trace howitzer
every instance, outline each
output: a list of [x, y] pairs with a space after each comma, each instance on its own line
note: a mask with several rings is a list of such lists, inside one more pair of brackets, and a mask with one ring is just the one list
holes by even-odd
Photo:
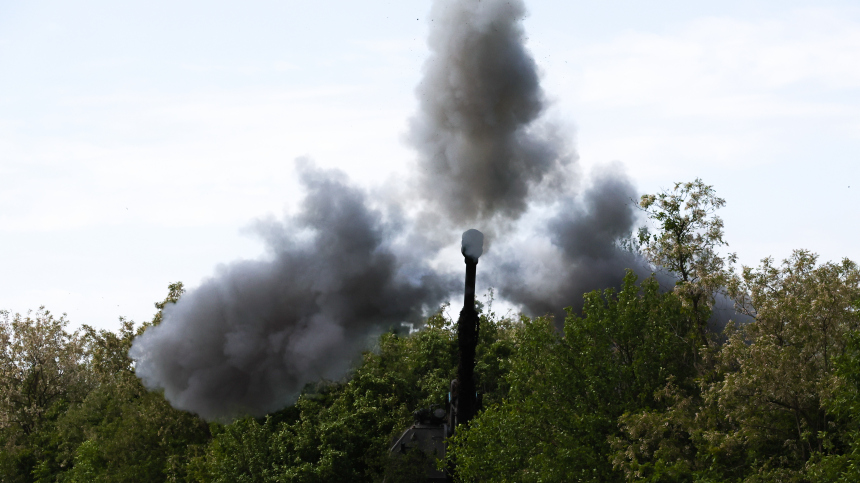
[[397, 481], [420, 481], [435, 482], [452, 481], [453, 467], [449, 467], [447, 471], [438, 470], [434, 461], [445, 458], [447, 447], [447, 438], [453, 435], [458, 425], [466, 423], [475, 416], [478, 406], [474, 368], [479, 326], [479, 316], [475, 307], [476, 266], [483, 251], [483, 235], [479, 230], [471, 229], [463, 233], [461, 249], [466, 266], [464, 304], [459, 316], [457, 332], [459, 357], [458, 362], [457, 378], [451, 381], [446, 410], [432, 407], [413, 412], [414, 424], [397, 439], [389, 451], [395, 471], [390, 477], [386, 477], [386, 483]]
[[477, 346], [479, 317], [475, 307], [475, 293], [476, 267], [483, 248], [483, 234], [477, 230], [471, 229], [464, 233], [462, 239], [461, 252], [464, 256], [466, 267], [464, 298], [464, 304], [459, 317], [457, 330], [459, 355], [458, 369], [456, 382], [452, 382], [452, 389], [456, 389], [456, 397], [453, 414], [455, 418], [452, 422], [452, 430], [458, 425], [466, 423], [473, 418], [477, 410], [477, 398], [474, 372], [476, 347]]

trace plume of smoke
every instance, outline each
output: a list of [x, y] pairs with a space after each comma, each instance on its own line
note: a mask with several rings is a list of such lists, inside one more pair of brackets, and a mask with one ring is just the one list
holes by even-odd
[[367, 337], [401, 321], [421, 319], [422, 309], [435, 308], [457, 286], [455, 278], [434, 273], [421, 260], [420, 254], [411, 254], [393, 242], [397, 235], [379, 212], [368, 207], [365, 192], [348, 185], [342, 174], [318, 170], [306, 163], [299, 163], [300, 178], [307, 191], [299, 213], [282, 224], [273, 222], [260, 224], [259, 230], [267, 242], [272, 260], [240, 261], [220, 268], [219, 273], [165, 308], [162, 324], [148, 329], [135, 340], [129, 355], [136, 361], [136, 373], [150, 389], [161, 389], [174, 407], [194, 412], [209, 420], [226, 420], [244, 414], [259, 416], [291, 404], [307, 382], [342, 376], [355, 356], [366, 347]]
[[433, 7], [429, 45], [431, 54], [425, 65], [424, 76], [417, 89], [421, 111], [411, 122], [409, 139], [419, 152], [419, 191], [435, 212], [458, 224], [471, 224], [476, 221], [509, 220], [518, 218], [542, 192], [559, 190], [567, 185], [568, 167], [576, 157], [552, 125], [535, 123], [547, 107], [535, 62], [524, 46], [525, 35], [521, 22], [526, 10], [522, 1], [438, 0]]
[[[623, 171], [617, 167], [598, 172], [585, 195], [576, 196], [572, 173], [577, 157], [568, 136], [561, 135], [559, 128], [544, 119], [547, 106], [535, 61], [525, 47], [525, 33], [521, 22], [526, 13], [522, 0], [440, 0], [434, 3], [429, 43], [431, 54], [417, 90], [421, 112], [411, 121], [410, 140], [419, 152], [418, 171], [419, 193], [433, 210], [433, 225], [438, 232], [441, 218], [464, 227], [473, 224], [489, 235], [488, 244], [493, 247], [483, 265], [491, 285], [497, 287], [499, 295], [531, 314], [563, 314], [563, 306], [581, 306], [583, 292], [618, 284], [627, 267], [637, 267], [644, 273], [644, 262], [634, 254], [618, 247], [618, 239], [631, 235], [636, 217], [632, 200], [637, 194]], [[540, 211], [546, 217], [547, 203], [559, 208], [539, 232], [513, 234], [514, 222], [526, 212]], [[492, 239], [503, 227], [506, 239], [519, 238], [519, 244]]]
[[532, 235], [513, 245], [505, 247], [501, 256], [506, 261], [496, 267], [492, 274], [500, 296], [522, 306], [525, 311], [534, 315], [553, 314], [559, 324], [564, 318], [564, 307], [572, 307], [578, 311], [582, 306], [582, 294], [595, 289], [616, 286], [628, 268], [634, 269], [640, 277], [650, 275], [650, 269], [640, 255], [619, 246], [619, 240], [629, 236], [637, 220], [635, 205], [632, 200], [637, 196], [636, 190], [619, 165], [611, 165], [596, 171], [592, 176], [590, 185], [580, 197], [565, 196], [559, 202], [558, 207], [546, 222], [540, 237]]
[[[619, 284], [627, 267], [646, 277], [652, 271], [639, 255], [619, 247], [618, 241], [631, 233], [636, 222], [634, 186], [617, 165], [595, 172], [586, 191], [576, 194], [572, 173], [577, 158], [570, 142], [552, 124], [542, 121], [547, 107], [535, 62], [526, 49], [521, 21], [526, 12], [522, 0], [437, 0], [431, 11], [430, 56], [417, 90], [421, 109], [410, 125], [409, 138], [418, 151], [417, 189], [406, 191], [423, 210], [415, 220], [397, 206], [382, 211], [369, 207], [367, 193], [349, 185], [343, 176], [299, 163], [300, 176], [307, 193], [299, 213], [282, 223], [262, 223], [257, 227], [269, 246], [270, 260], [236, 262], [221, 268], [217, 274], [164, 310], [163, 321], [136, 339], [130, 353], [147, 388], [162, 389], [173, 406], [195, 412], [208, 419], [226, 419], [245, 414], [258, 416], [290, 404], [306, 383], [323, 378], [340, 378], [371, 335], [402, 321], [416, 320], [463, 286], [460, 276], [434, 271], [428, 264], [451, 234], [473, 226], [487, 234], [480, 285], [497, 287], [499, 295], [533, 315], [554, 314], [560, 323], [564, 307], [582, 308], [582, 293]], [[384, 199], [397, 191], [389, 185], [374, 196]], [[506, 228], [504, 240], [493, 240], [500, 226]], [[673, 280], [660, 280], [670, 288]]]

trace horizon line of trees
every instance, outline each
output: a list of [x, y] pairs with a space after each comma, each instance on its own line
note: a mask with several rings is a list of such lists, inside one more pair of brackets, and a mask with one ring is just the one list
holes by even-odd
[[[860, 481], [860, 268], [849, 259], [823, 263], [810, 251], [798, 250], [781, 263], [766, 257], [759, 266], [735, 269], [736, 255], [720, 255], [725, 245], [722, 221], [716, 213], [726, 202], [698, 178], [657, 194], [641, 196], [639, 206], [653, 223], [627, 242], [657, 269], [669, 272], [677, 280], [673, 291], [661, 291], [654, 276], [641, 280], [630, 270], [615, 287], [586, 293], [581, 314], [569, 310], [562, 325], [548, 317], [500, 316], [492, 311], [492, 291], [482, 305], [476, 373], [484, 409], [449, 441], [448, 459], [456, 462], [456, 481], [522, 482], [625, 481], [674, 482], [806, 482]], [[153, 320], [138, 326], [122, 317], [117, 332], [86, 327], [69, 332], [67, 319], [41, 308], [23, 315], [0, 311], [0, 480], [7, 482], [375, 482], [418, 481], [427, 464], [447, 465], [449, 461], [400, 461], [389, 456], [388, 446], [411, 422], [411, 413], [418, 408], [443, 404], [457, 365], [456, 323], [439, 311], [416, 333], [385, 332], [347, 378], [308, 385], [295, 404], [263, 418], [243, 418], [229, 424], [207, 423], [195, 415], [173, 409], [160, 393], [147, 391], [136, 376], [127, 352], [136, 336], [161, 321], [161, 309], [183, 296], [182, 283], [173, 283]], [[708, 328], [716, 296], [729, 297], [751, 322], [727, 325], [719, 334]]]

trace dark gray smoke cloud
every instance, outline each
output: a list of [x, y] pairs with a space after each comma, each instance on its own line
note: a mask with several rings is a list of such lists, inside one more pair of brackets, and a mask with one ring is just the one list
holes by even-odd
[[[570, 135], [562, 135], [562, 129], [545, 119], [547, 104], [536, 63], [525, 46], [526, 36], [521, 22], [527, 12], [522, 1], [442, 0], [434, 3], [429, 43], [431, 54], [417, 90], [421, 111], [411, 123], [410, 139], [419, 153], [417, 174], [419, 191], [436, 219], [421, 226], [435, 226], [438, 232], [446, 219], [462, 229], [475, 227], [487, 233], [489, 253], [480, 270], [485, 278], [482, 284], [495, 286], [501, 296], [531, 314], [563, 314], [563, 306], [581, 307], [583, 292], [618, 284], [628, 266], [646, 272], [642, 259], [616, 246], [619, 239], [630, 235], [637, 218], [632, 200], [638, 196], [623, 171], [615, 168], [597, 174], [587, 192], [577, 197], [574, 173], [577, 158]], [[514, 221], [541, 204], [545, 207], [540, 215], [550, 220], [534, 232], [514, 236]], [[548, 216], [549, 205], [556, 206], [557, 213]]]
[[434, 310], [457, 285], [456, 279], [434, 273], [421, 260], [420, 254], [411, 254], [394, 243], [395, 234], [380, 211], [369, 208], [364, 191], [348, 185], [342, 174], [317, 170], [305, 163], [299, 163], [300, 178], [307, 191], [299, 213], [284, 223], [271, 222], [260, 225], [272, 259], [236, 262], [221, 268], [216, 275], [165, 308], [163, 322], [136, 339], [129, 355], [136, 361], [136, 373], [150, 389], [161, 389], [174, 407], [192, 411], [208, 419], [226, 419], [245, 414], [259, 416], [291, 404], [306, 383], [324, 378], [339, 378], [367, 343], [367, 337], [402, 321], [419, 321], [428, 309]]
[[641, 256], [619, 246], [619, 240], [629, 236], [637, 220], [637, 211], [633, 202], [638, 195], [634, 187], [618, 165], [603, 168], [592, 175], [591, 184], [580, 197], [565, 196], [559, 202], [558, 207], [549, 218], [541, 232], [502, 249], [501, 259], [505, 260], [493, 269], [492, 276], [501, 297], [521, 305], [529, 313], [536, 315], [553, 314], [559, 323], [564, 320], [564, 308], [571, 306], [578, 312], [582, 306], [582, 294], [595, 289], [618, 285], [627, 268], [631, 268], [641, 276], [650, 275], [650, 269]]
[[500, 296], [533, 315], [562, 314], [565, 306], [582, 307], [582, 293], [619, 284], [627, 267], [646, 277], [651, 272], [640, 257], [618, 247], [618, 240], [630, 235], [636, 223], [635, 188], [617, 165], [595, 172], [585, 190], [579, 193], [574, 174], [576, 157], [570, 137], [545, 119], [546, 103], [535, 62], [526, 48], [522, 22], [526, 10], [521, 0], [437, 0], [431, 13], [430, 56], [419, 88], [420, 112], [412, 121], [408, 137], [419, 152], [414, 185], [379, 187], [373, 200], [396, 201], [401, 205], [375, 209], [365, 192], [349, 185], [342, 175], [299, 164], [300, 176], [307, 192], [299, 213], [283, 222], [262, 223], [257, 227], [268, 243], [269, 260], [234, 262], [165, 309], [163, 322], [136, 339], [131, 351], [137, 373], [149, 388], [161, 388], [172, 405], [211, 419], [226, 419], [245, 414], [258, 416], [290, 404], [306, 383], [323, 378], [340, 378], [373, 334], [402, 321], [416, 321], [454, 294], [453, 301], [461, 298], [463, 264], [453, 274], [430, 269], [429, 260], [439, 261], [439, 247], [448, 244], [459, 257], [458, 237], [472, 227], [487, 234], [478, 271], [479, 285], [496, 287]]
[[419, 152], [418, 178], [420, 192], [436, 212], [457, 223], [487, 222], [493, 219], [515, 219], [548, 190], [559, 190], [566, 186], [569, 173], [566, 169], [576, 157], [551, 124], [537, 122], [547, 106], [540, 84], [536, 63], [525, 47], [525, 35], [521, 21], [526, 12], [522, 1], [438, 0], [433, 6], [429, 45], [431, 54], [425, 65], [424, 76], [417, 89], [421, 112], [411, 123], [410, 140]]

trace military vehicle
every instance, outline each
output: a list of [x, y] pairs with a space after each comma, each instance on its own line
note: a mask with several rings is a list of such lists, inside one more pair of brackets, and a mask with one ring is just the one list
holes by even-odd
[[463, 233], [461, 247], [466, 267], [464, 304], [459, 316], [457, 333], [459, 356], [457, 378], [451, 382], [445, 409], [438, 407], [422, 408], [413, 413], [414, 423], [394, 442], [389, 451], [391, 462], [391, 473], [386, 476], [385, 483], [414, 482], [442, 482], [451, 481], [452, 468], [439, 469], [437, 462], [445, 459], [448, 438], [453, 435], [458, 425], [466, 423], [477, 413], [478, 399], [474, 373], [479, 317], [475, 307], [475, 291], [476, 267], [483, 250], [483, 235], [479, 230], [471, 229]]

